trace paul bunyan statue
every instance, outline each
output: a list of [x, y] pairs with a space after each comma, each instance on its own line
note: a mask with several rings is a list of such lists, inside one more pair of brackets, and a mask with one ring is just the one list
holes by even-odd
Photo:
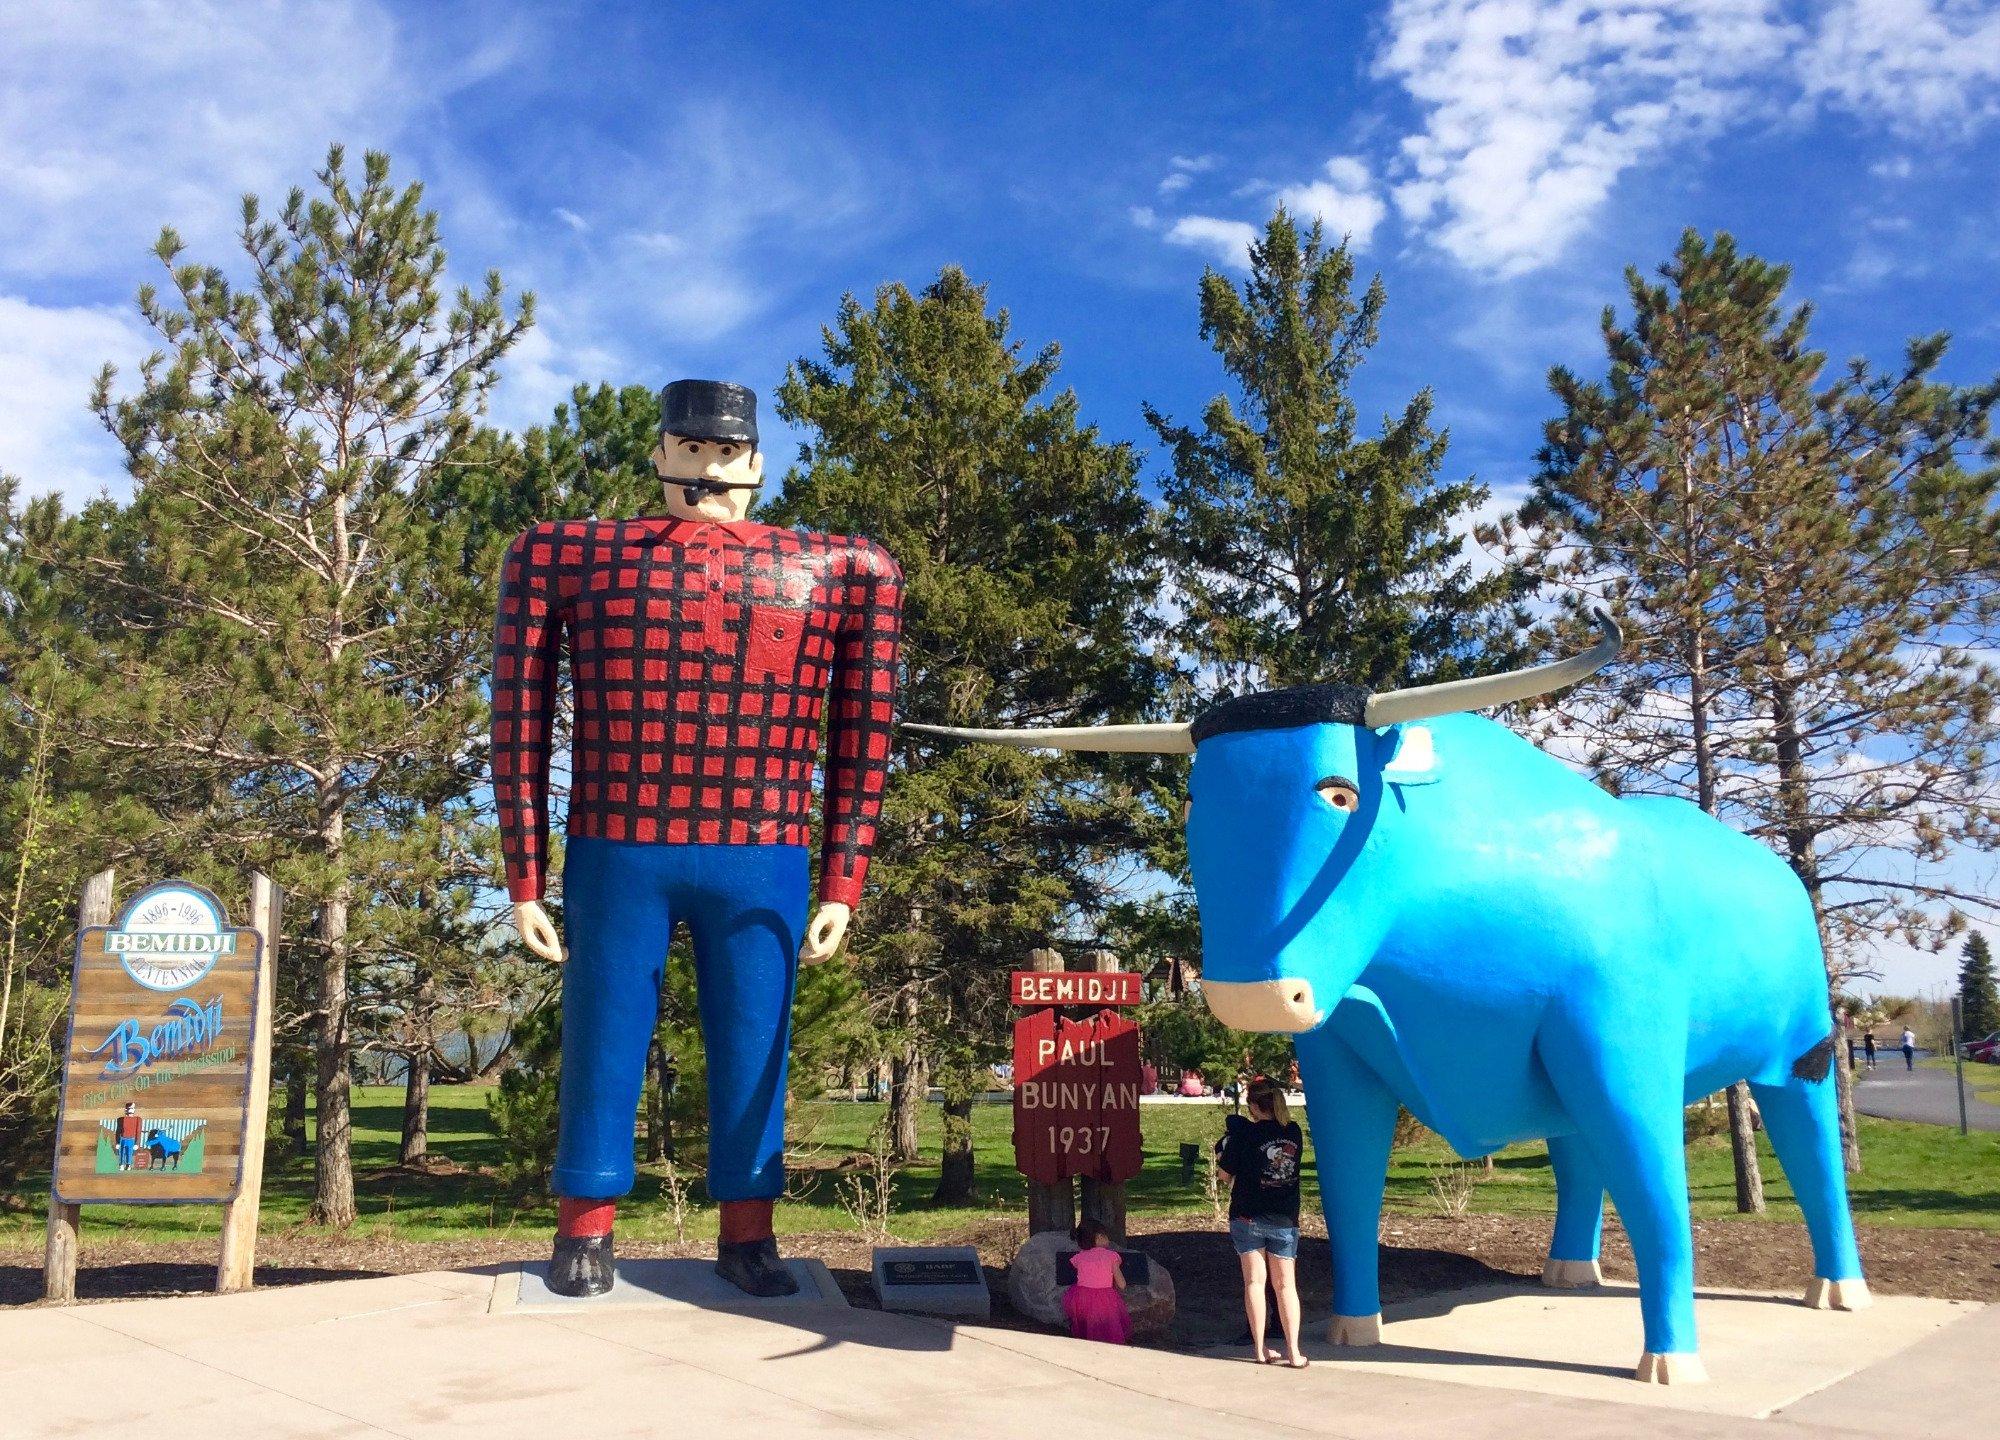
[[[745, 518], [763, 477], [754, 392], [733, 383], [679, 379], [661, 392], [661, 439], [651, 458], [664, 486], [664, 515], [541, 522], [513, 541], [502, 571], [493, 674], [492, 767], [507, 884], [519, 933], [535, 955], [561, 964], [564, 947], [544, 906], [551, 760], [560, 657], [567, 652], [574, 717], [562, 896], [569, 954], [563, 978], [560, 1128], [552, 1182], [560, 1206], [548, 1287], [574, 1297], [611, 1289], [615, 1204], [634, 1184], [634, 1127], [671, 933], [682, 922], [691, 930], [707, 1063], [710, 1139], [707, 1185], [721, 1212], [716, 1272], [755, 1297], [797, 1290], [773, 1239], [773, 1203], [781, 1193], [790, 1018], [797, 964], [826, 960], [839, 949], [862, 890], [889, 761], [900, 635], [900, 572], [885, 551], [863, 539], [772, 527]], [[807, 924], [813, 784], [823, 718], [828, 740], [817, 909]]]

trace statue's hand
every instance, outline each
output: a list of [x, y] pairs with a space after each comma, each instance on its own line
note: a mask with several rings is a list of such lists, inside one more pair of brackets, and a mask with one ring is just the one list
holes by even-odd
[[826, 902], [821, 904], [810, 922], [799, 957], [800, 963], [804, 965], [816, 964], [831, 958], [838, 950], [844, 938], [852, 913], [848, 905], [838, 902]]
[[553, 922], [539, 901], [517, 902], [514, 907], [515, 924], [522, 939], [532, 953], [544, 960], [554, 964], [562, 964], [565, 958], [560, 938]]

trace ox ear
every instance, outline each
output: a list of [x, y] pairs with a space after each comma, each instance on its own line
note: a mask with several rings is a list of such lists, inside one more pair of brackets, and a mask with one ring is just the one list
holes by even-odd
[[1435, 751], [1432, 733], [1427, 725], [1406, 723], [1390, 727], [1381, 734], [1386, 747], [1394, 747], [1382, 772], [1382, 779], [1388, 783], [1407, 786], [1434, 783], [1440, 778], [1440, 764]]

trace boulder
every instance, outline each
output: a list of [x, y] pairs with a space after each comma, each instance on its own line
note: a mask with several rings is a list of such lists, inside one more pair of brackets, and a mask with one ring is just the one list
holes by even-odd
[[[1016, 1312], [1057, 1329], [1068, 1327], [1063, 1305], [1064, 1282], [1061, 1276], [1061, 1257], [1075, 1253], [1078, 1247], [1066, 1232], [1049, 1231], [1034, 1235], [1017, 1251], [1007, 1268], [1007, 1292]], [[1128, 1284], [1123, 1294], [1133, 1319], [1135, 1335], [1155, 1335], [1166, 1332], [1174, 1316], [1175, 1298], [1172, 1277], [1158, 1261], [1145, 1256], [1145, 1281], [1132, 1280], [1129, 1273], [1138, 1268], [1128, 1264]]]

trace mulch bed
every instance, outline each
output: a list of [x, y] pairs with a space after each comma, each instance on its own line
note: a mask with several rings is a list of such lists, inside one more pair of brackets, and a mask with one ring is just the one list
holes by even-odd
[[[1546, 1254], [1548, 1221], [1527, 1217], [1473, 1214], [1455, 1220], [1393, 1213], [1383, 1227], [1382, 1288], [1386, 1305], [1471, 1285], [1536, 1279]], [[258, 1285], [271, 1286], [438, 1270], [504, 1266], [547, 1256], [547, 1238], [525, 1233], [431, 1242], [299, 1232], [264, 1236], [259, 1245]], [[1134, 1217], [1130, 1244], [1169, 1269], [1180, 1307], [1172, 1334], [1159, 1343], [1178, 1348], [1226, 1343], [1242, 1332], [1237, 1263], [1225, 1233], [1190, 1216]], [[1862, 1227], [1858, 1234], [1870, 1285], [1875, 1292], [2000, 1302], [2000, 1234], [1981, 1230]], [[85, 1233], [78, 1297], [95, 1301], [203, 1292], [213, 1287], [215, 1242], [155, 1244]], [[1698, 1281], [1704, 1286], [1776, 1291], [1802, 1290], [1811, 1270], [1804, 1230], [1790, 1224], [1711, 1221], [1695, 1224]], [[849, 1233], [785, 1236], [786, 1253], [821, 1258], [854, 1304], [872, 1308], [869, 1245]], [[972, 1226], [939, 1241], [977, 1246], [995, 1298], [995, 1325], [1038, 1329], [1007, 1306], [1004, 1265], [1026, 1235], [1025, 1222], [996, 1220]], [[1303, 1306], [1308, 1316], [1328, 1312], [1330, 1267], [1323, 1223], [1309, 1215], [1305, 1221], [1299, 1273]], [[38, 1302], [42, 1286], [39, 1252], [0, 1251], [0, 1306]], [[1633, 1279], [1629, 1247], [1614, 1218], [1607, 1217], [1602, 1261], [1608, 1278]], [[623, 1258], [707, 1257], [712, 1246], [632, 1243], [619, 1246]]]

